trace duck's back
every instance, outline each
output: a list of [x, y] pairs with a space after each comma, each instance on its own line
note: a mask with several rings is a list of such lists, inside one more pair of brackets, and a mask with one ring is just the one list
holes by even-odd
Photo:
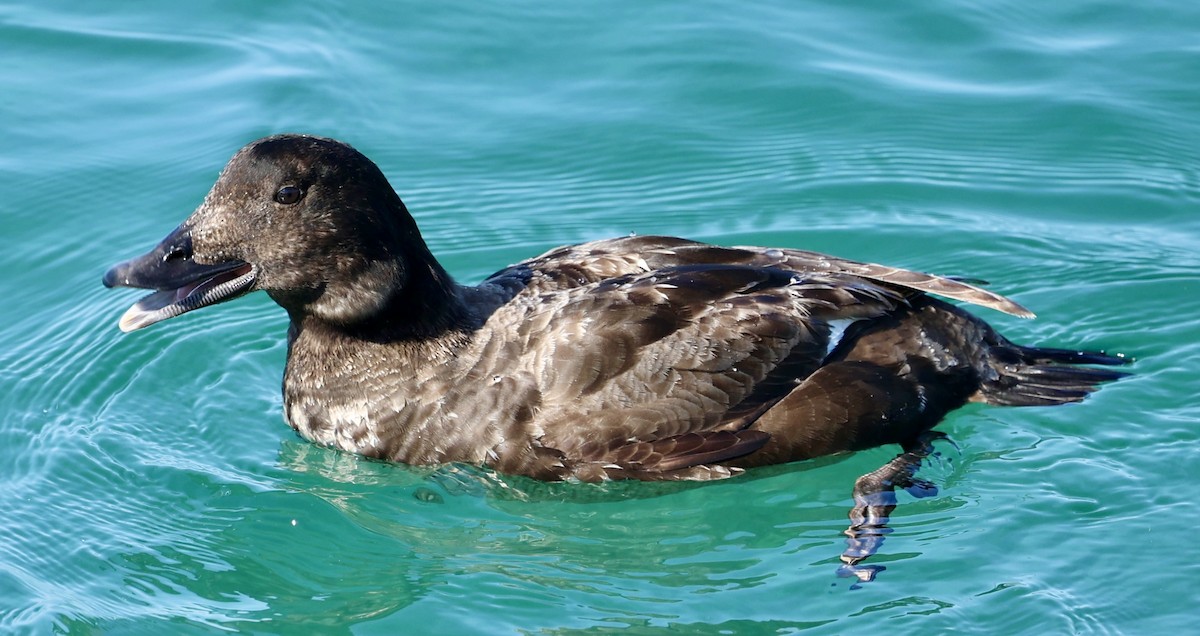
[[[521, 288], [527, 292], [541, 292], [591, 284], [621, 276], [641, 274], [667, 268], [696, 265], [738, 265], [786, 270], [799, 274], [836, 274], [850, 276], [912, 293], [928, 293], [1028, 318], [1034, 314], [1008, 298], [961, 280], [877, 264], [854, 261], [811, 251], [748, 246], [724, 247], [674, 237], [660, 236], [629, 236], [562, 247], [498, 272], [488, 279], [485, 284], [523, 278]], [[536, 277], [529, 280], [529, 273], [536, 273]]]

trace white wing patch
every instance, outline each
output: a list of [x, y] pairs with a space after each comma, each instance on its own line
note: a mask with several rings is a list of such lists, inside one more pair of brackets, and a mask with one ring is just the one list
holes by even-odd
[[846, 318], [826, 321], [830, 328], [830, 333], [825, 354], [826, 358], [833, 352], [843, 339], [846, 331], [849, 326], [855, 322], [863, 319], [861, 318]]

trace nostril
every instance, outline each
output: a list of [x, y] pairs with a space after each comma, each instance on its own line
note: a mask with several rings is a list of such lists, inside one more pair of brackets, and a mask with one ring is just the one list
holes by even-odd
[[164, 264], [168, 264], [177, 261], [190, 259], [193, 254], [192, 241], [190, 235], [177, 230], [170, 239], [170, 242], [164, 241], [165, 246], [159, 248], [163, 250], [161, 259]]
[[162, 259], [164, 263], [180, 260], [186, 258], [188, 255], [186, 248], [182, 246], [174, 246], [168, 250]]

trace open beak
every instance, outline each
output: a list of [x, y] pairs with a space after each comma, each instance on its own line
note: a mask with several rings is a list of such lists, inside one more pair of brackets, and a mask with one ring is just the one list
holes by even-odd
[[193, 310], [233, 299], [252, 290], [256, 272], [251, 264], [238, 260], [209, 265], [197, 263], [193, 258], [190, 228], [180, 226], [146, 254], [114, 265], [104, 274], [103, 282], [106, 287], [130, 287], [156, 290], [130, 307], [121, 318], [118, 326], [124, 332], [130, 332]]

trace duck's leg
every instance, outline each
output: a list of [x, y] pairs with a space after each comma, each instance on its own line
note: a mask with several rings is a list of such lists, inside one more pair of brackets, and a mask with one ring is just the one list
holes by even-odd
[[863, 560], [877, 552], [892, 529], [888, 527], [890, 515], [897, 505], [895, 489], [900, 487], [919, 499], [937, 494], [937, 485], [915, 476], [923, 460], [933, 452], [932, 442], [946, 435], [933, 431], [928, 431], [906, 446], [904, 452], [877, 469], [856, 479], [853, 496], [856, 504], [848, 514], [852, 524], [845, 530], [847, 547], [841, 556], [843, 564], [839, 569], [839, 576], [854, 577], [863, 582], [871, 581], [885, 566], [859, 565]]

